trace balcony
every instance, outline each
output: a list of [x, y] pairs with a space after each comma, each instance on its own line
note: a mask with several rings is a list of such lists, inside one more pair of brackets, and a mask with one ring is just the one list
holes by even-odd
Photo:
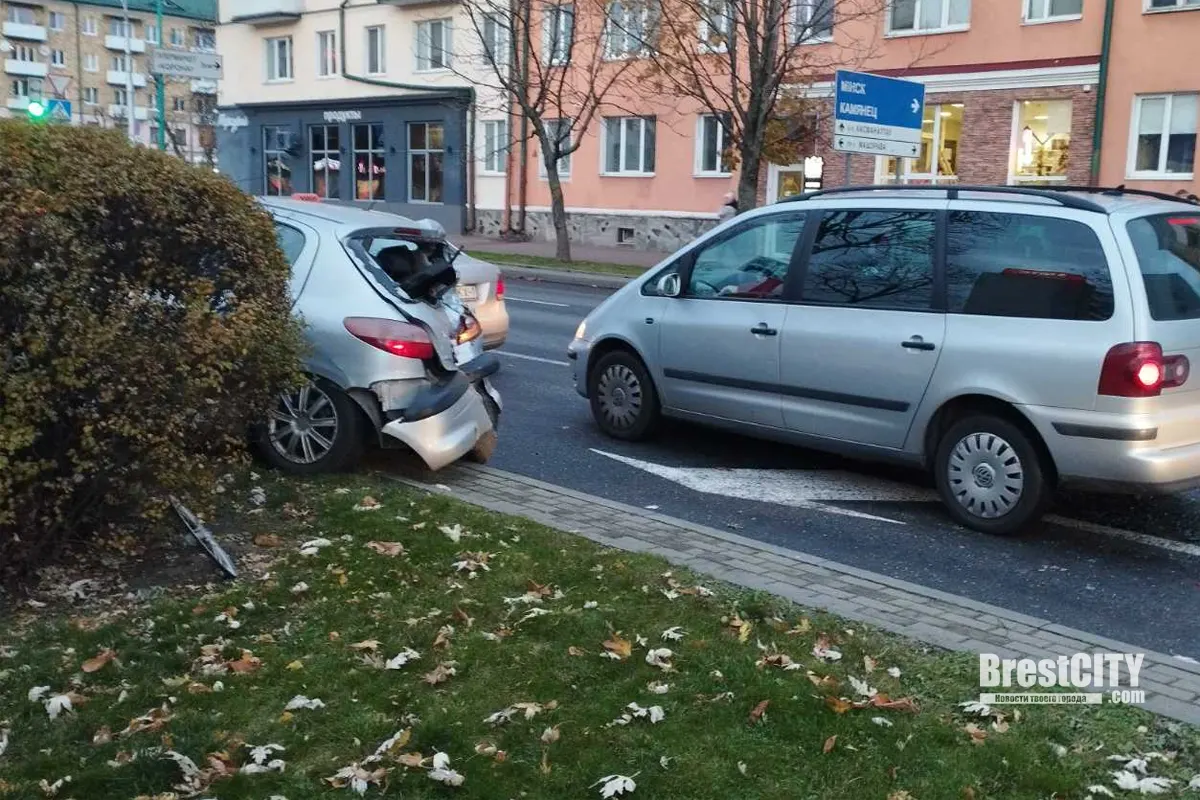
[[239, 0], [237, 12], [229, 20], [234, 23], [242, 23], [260, 26], [280, 25], [292, 23], [299, 20], [303, 11], [303, 0]]
[[31, 41], [43, 42], [47, 41], [47, 28], [44, 26], [33, 24], [5, 21], [3, 24], [3, 35], [8, 38]]
[[48, 73], [48, 65], [44, 63], [13, 59], [6, 59], [4, 63], [5, 73], [11, 76], [19, 76], [41, 78], [47, 77]]
[[26, 96], [19, 96], [17, 97], [9, 97], [7, 100], [7, 108], [16, 111], [26, 111], [30, 103], [30, 98]]
[[125, 51], [127, 40], [129, 47], [129, 52], [138, 54], [146, 52], [146, 40], [138, 38], [129, 38], [128, 41], [124, 35], [106, 35], [105, 40], [105, 47], [109, 49], [121, 52]]
[[191, 91], [193, 94], [214, 95], [217, 93], [217, 82], [214, 80], [191, 80]]
[[[108, 107], [108, 113], [111, 118], [124, 120], [126, 118], [127, 106], [114, 104]], [[147, 121], [150, 117], [150, 111], [147, 107], [141, 106], [134, 106], [134, 119], [140, 121]]]
[[[108, 84], [118, 87], [126, 87], [129, 73], [121, 70], [107, 70], [106, 80]], [[134, 72], [132, 75], [132, 85], [136, 88], [144, 88], [147, 83], [145, 74]]]

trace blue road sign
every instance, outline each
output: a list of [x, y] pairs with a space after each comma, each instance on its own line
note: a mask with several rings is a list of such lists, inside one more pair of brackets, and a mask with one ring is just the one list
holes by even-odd
[[835, 78], [834, 146], [838, 150], [898, 156], [914, 157], [919, 153], [925, 98], [925, 86], [921, 83], [857, 72], [837, 71]]
[[53, 121], [71, 122], [72, 117], [72, 106], [71, 101], [60, 99], [50, 99], [46, 101], [46, 117]]

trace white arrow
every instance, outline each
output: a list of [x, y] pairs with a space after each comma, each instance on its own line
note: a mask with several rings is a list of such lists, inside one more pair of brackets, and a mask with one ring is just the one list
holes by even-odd
[[913, 99], [911, 106], [912, 113], [916, 114], [920, 109], [920, 104], [917, 99]]
[[827, 505], [822, 502], [847, 502], [860, 501], [893, 502], [936, 501], [936, 495], [930, 490], [841, 471], [823, 470], [785, 470], [670, 467], [592, 448], [593, 452], [670, 481], [694, 491], [736, 499], [762, 502], [820, 511], [831, 514], [903, 525], [901, 521]]

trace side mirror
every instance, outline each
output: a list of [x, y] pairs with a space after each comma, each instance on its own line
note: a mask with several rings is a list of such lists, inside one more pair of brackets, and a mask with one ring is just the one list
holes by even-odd
[[680, 275], [676, 273], [670, 273], [661, 277], [656, 284], [657, 291], [661, 296], [672, 297], [676, 297], [680, 296], [682, 287]]

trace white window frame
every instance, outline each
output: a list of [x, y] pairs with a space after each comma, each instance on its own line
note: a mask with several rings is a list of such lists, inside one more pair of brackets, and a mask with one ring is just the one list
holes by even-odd
[[9, 57], [13, 60], [24, 63], [38, 63], [37, 50], [31, 45], [17, 44], [13, 46]]
[[704, 122], [708, 119], [717, 119], [718, 140], [723, 144], [727, 137], [726, 122], [720, 115], [702, 114], [697, 116], [696, 124], [693, 172], [693, 177], [712, 178], [727, 178], [732, 175], [732, 171], [724, 167], [724, 149], [723, 145], [717, 153], [717, 170], [705, 170], [704, 165], [705, 148], [704, 133]]
[[[605, 6], [605, 14], [603, 34], [604, 59], [609, 61], [643, 58], [648, 54], [648, 45], [643, 40], [637, 48], [630, 48], [628, 39], [631, 19], [636, 15], [641, 16], [641, 31], [644, 37], [650, 35], [653, 18], [651, 7], [651, 0], [608, 0]], [[625, 39], [626, 49], [618, 50], [614, 48], [615, 35]], [[619, 22], [613, 17], [613, 12], [617, 7], [622, 11], [623, 21]], [[634, 8], [627, 8], [631, 4]]]
[[181, 47], [186, 45], [186, 36], [184, 30], [178, 27], [172, 27], [170, 30], [170, 45], [176, 47]]
[[[383, 75], [387, 73], [386, 52], [386, 28], [383, 24], [375, 26], [369, 26], [364, 29], [365, 48], [364, 53], [364, 71], [369, 75]], [[372, 69], [372, 60], [373, 56], [376, 69]]]
[[60, 49], [54, 49], [51, 51], [50, 62], [51, 66], [65, 68], [66, 66], [66, 55], [64, 50]]
[[[573, 152], [560, 157], [556, 166], [556, 171], [560, 182], [569, 181], [571, 174]], [[565, 124], [570, 129], [574, 122], [571, 118], [545, 119], [543, 124], [548, 127], [554, 126], [557, 130]], [[540, 156], [538, 160], [539, 166], [539, 178], [548, 179], [548, 175], [545, 167], [544, 158]], [[569, 137], [567, 141], [568, 146], [572, 143]]]
[[[1038, 24], [1045, 24], [1078, 20], [1082, 19], [1082, 10], [1078, 13], [1052, 15], [1051, 11], [1053, 4], [1053, 0], [1023, 0], [1023, 23], [1031, 25]], [[1041, 9], [1041, 14], [1036, 14], [1035, 9]]]
[[483, 15], [483, 19], [480, 32], [484, 50], [484, 58], [488, 65], [507, 66], [511, 46], [508, 28], [503, 17], [498, 14], [488, 13]]
[[338, 66], [337, 32], [333, 30], [317, 31], [317, 78], [322, 79], [337, 77], [339, 73]]
[[148, 25], [145, 26], [145, 38], [147, 42], [156, 46], [159, 44], [159, 30], [157, 25]]
[[186, 112], [187, 108], [186, 97], [177, 96], [172, 99], [172, 111], [177, 113]]
[[[1194, 160], [1199, 153], [1193, 152], [1193, 171], [1188, 173], [1165, 172], [1165, 168], [1169, 149], [1169, 132], [1174, 109], [1174, 98], [1180, 95], [1198, 96], [1193, 92], [1135, 95], [1128, 144], [1126, 178], [1138, 180], [1193, 181], [1195, 174]], [[1136, 171], [1137, 140], [1144, 100], [1165, 99], [1162, 139], [1159, 156], [1159, 169], [1153, 170]], [[1195, 150], [1200, 150], [1200, 137], [1198, 137]], [[1200, 127], [1200, 109], [1198, 111], [1198, 127]]]
[[85, 106], [95, 106], [99, 105], [99, 91], [97, 87], [84, 87], [82, 91], [83, 97], [83, 102]]
[[93, 53], [84, 54], [84, 71], [89, 72], [99, 72], [99, 62], [98, 55]]
[[[416, 45], [414, 49], [416, 57], [416, 73], [430, 73], [447, 72], [451, 70], [453, 41], [452, 22], [450, 17], [419, 21], [416, 26]], [[443, 64], [434, 67], [432, 59], [434, 50], [433, 42], [430, 34], [434, 24], [441, 24], [441, 40], [438, 44], [438, 48], [442, 54]]]
[[82, 35], [93, 36], [98, 35], [98, 21], [96, 16], [89, 15], [82, 18], [80, 28]]
[[[653, 150], [655, 165], [657, 167], [657, 118], [652, 116], [602, 117], [600, 129], [600, 153], [601, 161], [599, 174], [603, 177], [631, 177], [642, 178], [655, 176], [655, 170], [645, 170], [647, 130], [653, 131], [655, 135], [654, 150]], [[627, 124], [631, 119], [640, 123], [638, 127], [637, 168], [631, 170], [625, 162], [627, 133]], [[619, 121], [620, 140], [618, 152], [619, 164], [617, 170], [610, 170], [607, 161], [609, 138], [609, 123], [613, 121]]]
[[119, 72], [123, 72], [136, 71], [136, 61], [132, 55], [127, 56], [124, 52], [110, 55], [110, 71]]
[[1169, 13], [1178, 11], [1193, 10], [1200, 10], [1200, 0], [1175, 0], [1175, 5], [1170, 7], [1151, 7], [1151, 0], [1143, 0], [1143, 13], [1151, 14], [1156, 13]]
[[[445, 127], [441, 122], [410, 122], [407, 127], [406, 134], [406, 144], [411, 144], [411, 131], [414, 126], [420, 125], [425, 127], [425, 148], [413, 149], [410, 145], [407, 155], [408, 179], [407, 199], [409, 203], [427, 205], [443, 205], [445, 201], [445, 181], [447, 166], [445, 158], [446, 150]], [[413, 197], [412, 177], [414, 173], [413, 164], [416, 158], [421, 156], [425, 157], [425, 183], [424, 187], [425, 199], [420, 199]], [[431, 172], [434, 162], [434, 155], [441, 155], [440, 161], [442, 174], [442, 200], [430, 200]], [[439, 128], [442, 132], [442, 145], [439, 149], [430, 146], [431, 139], [430, 132], [433, 127]]]
[[52, 31], [64, 31], [66, 24], [66, 16], [65, 12], [57, 11], [49, 11], [48, 26]]
[[[200, 28], [193, 31], [193, 48], [202, 52], [215, 52], [215, 30], [206, 28]], [[200, 44], [199, 41], [202, 36], [209, 40], [212, 44]]]
[[[265, 39], [266, 51], [266, 83], [285, 83], [294, 81], [295, 76], [294, 63], [294, 50], [293, 39], [290, 35], [280, 37], [272, 37]], [[286, 54], [286, 74], [279, 70], [281, 50]]]
[[[914, 28], [897, 30], [893, 28], [893, 15], [895, 0], [890, 0], [887, 6], [885, 36], [890, 37], [918, 36], [941, 33], [959, 32], [969, 30], [970, 26], [969, 18], [970, 14], [970, 8], [968, 15], [968, 22], [950, 24], [949, 19], [952, 0], [915, 0], [914, 19]], [[923, 28], [919, 27], [923, 7], [930, 2], [940, 3], [942, 8], [941, 22], [937, 27]]]
[[[699, 21], [697, 33], [701, 52], [712, 53], [722, 53], [727, 52], [729, 40], [734, 23], [733, 0], [707, 0], [702, 4], [710, 7], [705, 11], [710, 17], [703, 18]], [[710, 40], [713, 27], [710, 23], [710, 18], [714, 20], [723, 19], [726, 29], [715, 31], [724, 39], [718, 44], [713, 44]]]
[[113, 93], [114, 101], [114, 105], [122, 107], [127, 107], [129, 104], [129, 97], [125, 88], [115, 88]]
[[134, 21], [119, 17], [110, 17], [108, 21], [107, 35], [115, 37], [126, 38], [136, 38]]
[[[902, 186], [913, 180], [932, 185], [953, 185], [959, 182], [959, 175], [945, 175], [940, 172], [940, 162], [938, 157], [937, 146], [944, 141], [942, 134], [943, 117], [942, 112], [943, 107], [951, 107], [952, 103], [941, 103], [925, 106], [932, 109], [933, 118], [932, 140], [935, 148], [931, 154], [931, 164], [932, 172], [926, 173], [908, 171], [908, 167], [916, 162], [918, 158], [897, 158], [897, 171], [893, 185]], [[876, 156], [876, 184], [886, 184], [893, 180], [886, 172], [887, 156]]]
[[[10, 4], [7, 9], [5, 20], [17, 24], [36, 24], [36, 15], [34, 9], [26, 6]], [[21, 13], [26, 12], [27, 16]]]
[[[481, 173], [489, 175], [502, 175], [506, 173], [508, 151], [511, 146], [508, 133], [509, 119], [483, 120], [483, 156], [481, 160]], [[489, 139], [497, 144], [491, 148], [488, 144]]]
[[[1017, 151], [1021, 144], [1021, 131], [1022, 100], [1014, 100], [1013, 105], [1012, 131], [1010, 140], [1007, 184], [1017, 186], [1034, 184], [1033, 188], [1042, 183], [1067, 183], [1070, 179], [1069, 174], [1059, 175], [1033, 176], [1021, 176], [1017, 174]], [[1074, 112], [1074, 101], [1069, 99], [1053, 98], [1048, 99], [1028, 98], [1038, 102], [1066, 102], [1072, 105], [1072, 116]]]
[[572, 50], [575, 25], [575, 8], [573, 3], [563, 3], [549, 6], [545, 9], [542, 22], [543, 36], [543, 62], [548, 66], [564, 66], [568, 64]]
[[[798, 44], [803, 45], [827, 43], [833, 41], [836, 19], [836, 3], [832, 0], [793, 0], [792, 17], [789, 21], [791, 28], [789, 35], [789, 41], [794, 45]], [[827, 34], [799, 39], [799, 32], [807, 30], [812, 20], [814, 12], [825, 2], [829, 3], [830, 29]]]

